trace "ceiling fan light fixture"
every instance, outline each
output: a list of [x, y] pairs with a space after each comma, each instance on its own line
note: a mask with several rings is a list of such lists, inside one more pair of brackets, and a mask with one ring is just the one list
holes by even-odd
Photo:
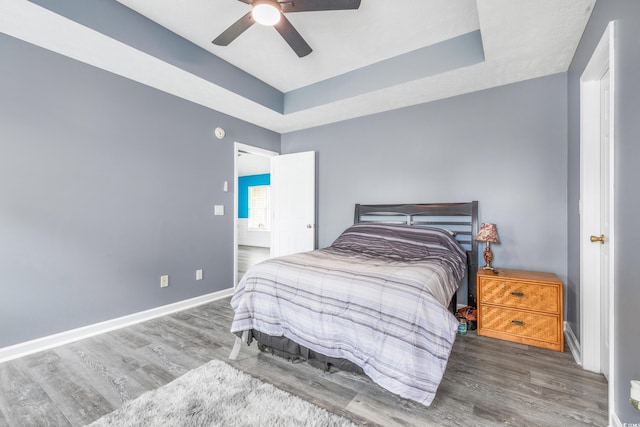
[[278, 23], [281, 15], [281, 11], [277, 3], [273, 1], [254, 1], [252, 9], [252, 16], [255, 21], [263, 25], [272, 26]]

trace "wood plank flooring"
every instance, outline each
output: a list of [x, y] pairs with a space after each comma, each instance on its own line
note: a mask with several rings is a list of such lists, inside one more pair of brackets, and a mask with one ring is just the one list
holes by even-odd
[[607, 426], [607, 385], [603, 376], [584, 371], [576, 365], [570, 352], [560, 353], [479, 336], [473, 332], [457, 337], [443, 381], [431, 406], [427, 407], [398, 397], [377, 386], [364, 376], [342, 372], [326, 373], [305, 363], [295, 363], [258, 351], [255, 345], [243, 347], [236, 362], [227, 359], [235, 338], [229, 333], [232, 314], [228, 298], [29, 356], [0, 364], [0, 426], [79, 426], [89, 423], [148, 390], [152, 390], [213, 359], [224, 360], [245, 372], [363, 425], [402, 426]]

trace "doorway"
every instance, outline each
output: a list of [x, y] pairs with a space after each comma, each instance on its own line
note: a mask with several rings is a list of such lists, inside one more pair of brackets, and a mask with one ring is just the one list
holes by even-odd
[[270, 176], [270, 158], [278, 155], [278, 153], [235, 142], [234, 173], [234, 288], [250, 266], [269, 258], [271, 242], [269, 220], [271, 216], [269, 198]]
[[581, 137], [580, 158], [580, 272], [581, 276], [580, 299], [580, 321], [581, 361], [584, 369], [604, 374], [609, 379], [609, 413], [612, 414], [614, 398], [614, 376], [608, 374], [614, 372], [615, 354], [613, 303], [615, 290], [615, 268], [614, 193], [615, 105], [614, 34], [614, 22], [610, 22], [580, 80], [581, 104], [580, 133]]

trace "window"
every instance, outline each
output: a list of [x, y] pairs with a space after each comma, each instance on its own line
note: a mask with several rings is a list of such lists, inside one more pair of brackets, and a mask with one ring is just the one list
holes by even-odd
[[270, 230], [270, 185], [263, 185], [261, 186], [248, 186], [249, 196], [248, 228], [251, 229]]

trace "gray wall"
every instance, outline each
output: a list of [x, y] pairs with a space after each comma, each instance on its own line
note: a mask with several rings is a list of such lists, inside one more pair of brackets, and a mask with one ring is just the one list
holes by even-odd
[[[233, 187], [227, 194], [222, 191], [223, 181], [233, 182], [233, 140], [279, 151], [279, 135], [120, 77], [0, 34], [0, 235], [0, 348], [21, 342], [213, 292], [233, 286]], [[228, 136], [221, 141], [212, 136], [214, 127], [225, 127]], [[213, 204], [225, 204], [226, 216], [212, 216]], [[161, 274], [170, 274], [171, 285], [165, 289], [158, 287]], [[194, 281], [195, 269], [204, 268], [204, 281]]]
[[[232, 215], [211, 216], [212, 204], [224, 204], [230, 214], [233, 192], [222, 193], [222, 181], [232, 181], [233, 140], [278, 151], [281, 136], [0, 34], [0, 289], [0, 348], [16, 343], [227, 288], [232, 283]], [[497, 222], [502, 244], [493, 246], [496, 266], [554, 271], [566, 282], [566, 316], [574, 332], [579, 333], [579, 259], [577, 206], [579, 195], [579, 78], [608, 21], [621, 18], [618, 35], [616, 149], [616, 325], [616, 411], [623, 422], [640, 422], [640, 414], [628, 405], [629, 379], [640, 379], [639, 331], [635, 317], [640, 296], [634, 215], [640, 206], [639, 192], [634, 188], [638, 181], [640, 89], [635, 79], [640, 66], [640, 2], [625, 0], [599, 0], [568, 73], [543, 78], [363, 118], [282, 135], [283, 152], [319, 151], [319, 246], [327, 246], [351, 222], [354, 203], [457, 201], [479, 199], [481, 221]], [[216, 125], [228, 130], [222, 143], [210, 136]], [[159, 275], [170, 274], [171, 287], [159, 289]], [[205, 281], [193, 281], [194, 269], [205, 269]], [[96, 18], [90, 13], [75, 19]], [[123, 29], [120, 36], [135, 34]]]
[[112, 38], [169, 63], [271, 109], [279, 112], [283, 112], [284, 94], [242, 70], [211, 54], [207, 51], [170, 31], [115, 0], [31, 0], [29, 1]]
[[479, 201], [480, 221], [497, 223], [501, 244], [492, 246], [495, 266], [499, 267], [551, 271], [566, 279], [567, 223], [566, 74], [560, 74], [366, 117], [282, 135], [282, 153], [310, 150], [318, 151], [319, 173], [319, 246], [327, 246], [352, 222], [354, 203], [391, 203]]
[[[636, 188], [640, 178], [638, 163], [640, 159], [640, 86], [637, 81], [640, 68], [640, 2], [624, 0], [600, 0], [596, 5], [568, 73], [569, 161], [569, 197], [568, 202], [569, 236], [568, 268], [571, 291], [568, 307], [578, 307], [580, 275], [579, 268], [579, 218], [577, 212], [577, 205], [579, 197], [579, 156], [580, 150], [579, 117], [579, 78], [592, 54], [609, 21], [619, 19], [616, 37], [616, 53], [615, 132], [615, 213], [616, 229], [614, 301], [616, 368], [612, 375], [616, 384], [614, 409], [622, 423], [640, 423], [640, 412], [632, 408], [629, 402], [629, 381], [633, 379], [640, 380], [640, 330], [638, 326], [637, 314], [640, 301], [640, 287], [638, 283], [640, 268], [637, 258], [640, 235], [637, 226], [637, 213], [640, 209], [640, 191]], [[575, 331], [579, 330], [579, 313], [573, 309], [570, 321]]]

